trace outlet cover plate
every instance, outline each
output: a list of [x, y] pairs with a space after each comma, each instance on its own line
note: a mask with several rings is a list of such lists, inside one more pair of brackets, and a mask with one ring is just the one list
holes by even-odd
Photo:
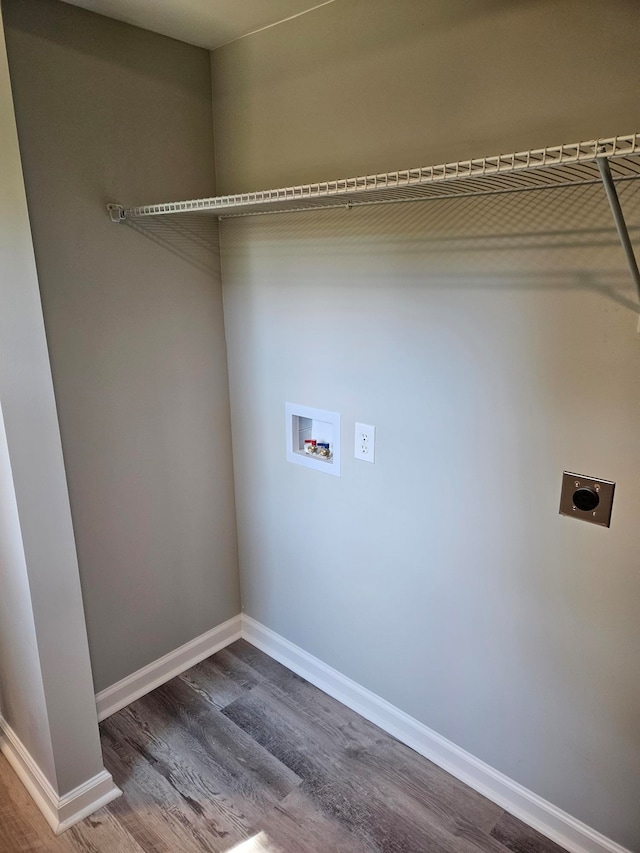
[[579, 519], [598, 526], [610, 527], [612, 508], [615, 486], [615, 482], [564, 471], [562, 479], [562, 484], [559, 514]]
[[371, 463], [375, 463], [375, 426], [357, 423], [355, 425], [355, 458]]

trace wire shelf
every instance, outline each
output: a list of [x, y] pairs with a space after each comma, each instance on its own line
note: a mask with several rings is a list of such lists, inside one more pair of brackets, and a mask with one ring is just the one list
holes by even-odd
[[632, 134], [439, 165], [303, 185], [216, 197], [124, 208], [119, 205], [108, 205], [113, 221], [131, 220], [181, 213], [209, 213], [221, 218], [293, 211], [415, 201], [426, 199], [453, 198], [585, 185], [602, 182], [598, 159], [607, 159], [614, 182], [640, 179], [640, 134]]

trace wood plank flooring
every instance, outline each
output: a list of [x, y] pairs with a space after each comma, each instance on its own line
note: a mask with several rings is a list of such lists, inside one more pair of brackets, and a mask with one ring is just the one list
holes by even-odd
[[124, 793], [122, 797], [56, 839], [4, 759], [0, 756], [0, 853], [39, 851], [50, 853], [193, 853], [499, 853], [564, 853], [560, 848], [367, 721], [241, 640], [104, 721], [100, 726], [105, 764]]

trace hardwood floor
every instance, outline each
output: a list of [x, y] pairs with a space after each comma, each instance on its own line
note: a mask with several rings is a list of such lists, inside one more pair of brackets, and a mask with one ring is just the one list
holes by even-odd
[[196, 853], [401, 853], [562, 853], [561, 849], [390, 736], [241, 640], [101, 723], [105, 764], [124, 793], [122, 797], [56, 839], [4, 759], [0, 757], [0, 852], [45, 851], [49, 853]]

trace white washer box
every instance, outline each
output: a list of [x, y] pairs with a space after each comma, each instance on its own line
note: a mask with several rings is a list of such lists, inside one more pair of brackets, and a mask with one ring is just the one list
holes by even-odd
[[[287, 402], [285, 406], [286, 420], [286, 445], [287, 461], [316, 470], [335, 475], [340, 477], [340, 413], [329, 411]], [[330, 446], [331, 457], [327, 459], [317, 456], [312, 456], [304, 451], [304, 442], [309, 439], [328, 442]]]

